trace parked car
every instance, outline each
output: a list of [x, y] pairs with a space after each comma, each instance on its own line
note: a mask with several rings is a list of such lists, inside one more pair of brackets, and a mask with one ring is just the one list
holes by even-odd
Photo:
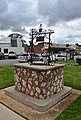
[[[23, 63], [24, 62], [31, 62], [31, 53], [20, 53], [18, 57], [18, 61]], [[39, 55], [38, 55], [34, 53], [32, 55], [32, 61], [39, 61]]]
[[17, 57], [16, 52], [12, 51], [10, 51], [8, 55], [9, 60], [11, 58], [15, 58], [16, 60]]
[[46, 54], [42, 54], [40, 58], [40, 61], [45, 61], [43, 62], [47, 61], [48, 57], [48, 55]]
[[75, 61], [76, 59], [77, 58], [81, 58], [81, 55], [77, 55], [75, 56], [74, 57]]
[[28, 58], [27, 62], [31, 62], [31, 56], [32, 54], [32, 61], [39, 61], [40, 59], [39, 55], [35, 53], [33, 53], [31, 54], [31, 52]]
[[30, 57], [28, 53], [20, 53], [18, 56], [18, 61], [22, 63], [25, 62], [27, 62], [28, 58], [29, 57]]
[[[42, 54], [40, 58], [40, 61], [44, 61], [44, 62], [48, 61], [49, 58], [49, 54]], [[56, 60], [56, 59], [55, 55], [50, 55], [50, 59], [51, 61]]]
[[0, 52], [0, 60], [2, 60], [6, 57], [4, 57], [4, 53]]
[[59, 54], [60, 55], [56, 55], [56, 60], [66, 60], [66, 56]]

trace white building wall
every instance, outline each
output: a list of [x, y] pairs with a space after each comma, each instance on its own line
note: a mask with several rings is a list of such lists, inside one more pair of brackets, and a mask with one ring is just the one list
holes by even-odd
[[16, 47], [22, 47], [22, 42], [20, 38], [17, 38], [17, 44], [18, 46]]
[[8, 47], [6, 48], [10, 47], [10, 43], [5, 43], [7, 44], [1, 43], [0, 44], [0, 48], [4, 48]]
[[0, 44], [1, 52], [5, 53], [4, 52], [4, 49], [8, 49], [8, 53], [11, 51], [13, 51], [17, 53], [18, 54], [22, 52], [24, 52], [24, 47], [22, 47], [22, 42], [20, 38], [17, 39], [17, 47], [11, 47], [11, 42], [10, 37], [7, 37], [7, 38], [0, 40]]
[[0, 44], [1, 52], [5, 53], [4, 52], [4, 49], [8, 49], [8, 53], [11, 51], [13, 51], [17, 53], [18, 54], [22, 52], [24, 52], [24, 47], [11, 47], [11, 44]]
[[24, 47], [9, 47], [8, 49], [9, 51], [13, 51], [17, 53], [18, 54], [22, 52], [24, 52]]

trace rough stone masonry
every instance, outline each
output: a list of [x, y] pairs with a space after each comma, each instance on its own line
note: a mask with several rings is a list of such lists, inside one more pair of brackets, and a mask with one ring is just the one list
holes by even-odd
[[[43, 69], [37, 69], [37, 66], [35, 69], [33, 65], [33, 67], [29, 67], [28, 65], [28, 67], [14, 65], [14, 74], [15, 84], [15, 88], [16, 90], [25, 94], [29, 95], [38, 99], [45, 99], [50, 97], [58, 92], [62, 90], [64, 85], [63, 84], [63, 73], [64, 65], [59, 66], [57, 67], [53, 67], [50, 69], [45, 68]], [[41, 65], [40, 67], [42, 67]]]

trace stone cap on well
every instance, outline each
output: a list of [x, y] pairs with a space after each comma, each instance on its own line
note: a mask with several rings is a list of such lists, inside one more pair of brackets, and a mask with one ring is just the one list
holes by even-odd
[[52, 66], [42, 65], [32, 65], [34, 64], [31, 65], [27, 63], [20, 63], [18, 64], [14, 64], [14, 66], [25, 68], [36, 70], [38, 70], [42, 71], [40, 70], [45, 71], [58, 68], [63, 67], [67, 64], [56, 64]]

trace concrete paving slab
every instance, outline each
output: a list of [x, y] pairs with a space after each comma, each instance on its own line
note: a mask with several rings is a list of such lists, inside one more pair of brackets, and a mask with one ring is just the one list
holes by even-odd
[[22, 117], [11, 110], [2, 104], [0, 102], [0, 120], [27, 120], [23, 118]]
[[56, 94], [55, 94], [51, 97], [47, 99], [42, 100], [34, 98], [30, 96], [19, 92], [14, 89], [14, 86], [10, 87], [5, 89], [6, 96], [7, 95], [11, 97], [24, 104], [28, 106], [33, 108], [38, 111], [43, 112], [50, 108], [57, 103], [66, 97], [70, 94], [71, 94], [72, 90], [72, 88], [64, 86], [64, 89]]
[[25, 105], [20, 102], [19, 102], [11, 97], [5, 94], [4, 89], [3, 89], [1, 90], [0, 91], [0, 100], [1, 104], [5, 105], [6, 106], [10, 109], [14, 111], [20, 115], [21, 116], [22, 116], [27, 120], [53, 120], [63, 111], [65, 111], [63, 110], [74, 101], [75, 101], [78, 96], [81, 95], [81, 91], [72, 89], [72, 94], [69, 95], [69, 96], [62, 100], [57, 104], [52, 107], [46, 111], [44, 112], [39, 112], [31, 108], [26, 105]]

